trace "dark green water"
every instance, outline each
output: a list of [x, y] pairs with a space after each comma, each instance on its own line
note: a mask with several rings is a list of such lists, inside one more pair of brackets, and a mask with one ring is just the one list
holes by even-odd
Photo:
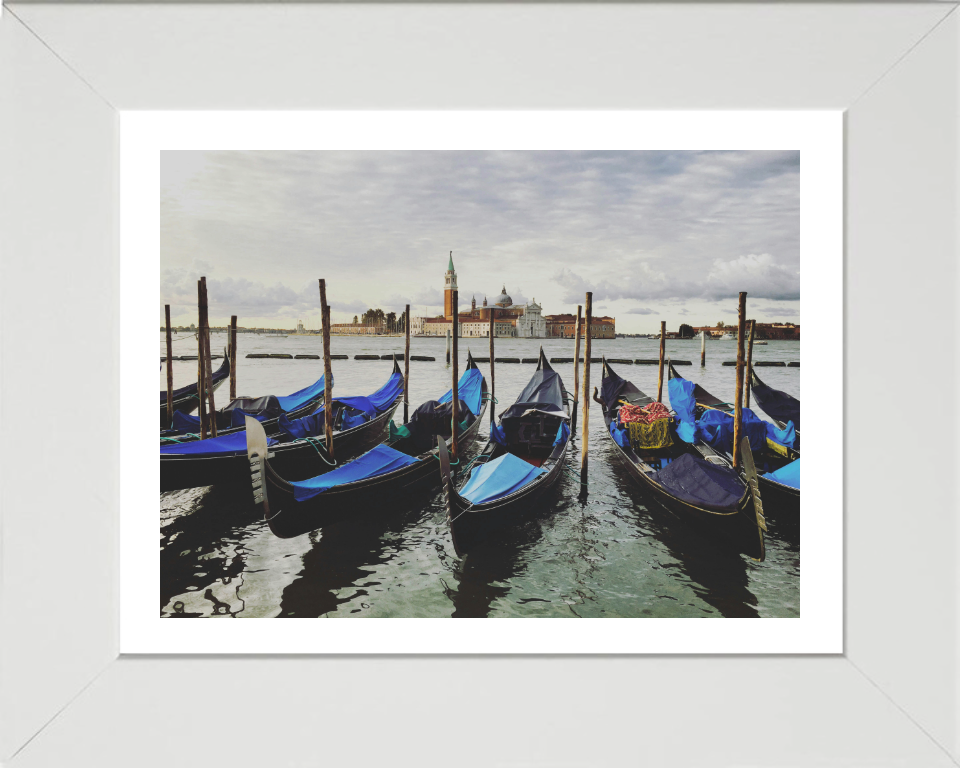
[[[579, 477], [566, 472], [548, 501], [522, 518], [511, 532], [460, 559], [454, 554], [438, 489], [418, 497], [384, 498], [376, 509], [358, 509], [356, 519], [293, 539], [274, 538], [256, 509], [228, 488], [200, 488], [161, 494], [161, 615], [185, 617], [483, 617], [799, 617], [799, 540], [781, 536], [771, 518], [764, 563], [724, 550], [646, 497], [617, 463], [597, 404], [590, 414], [588, 487], [581, 493]], [[315, 381], [322, 374], [322, 361], [245, 360], [247, 352], [322, 353], [319, 336], [274, 338], [239, 335], [238, 395], [287, 394]], [[735, 369], [719, 363], [736, 358], [735, 341], [708, 341], [706, 368], [699, 367], [700, 341], [667, 341], [668, 356], [695, 363], [679, 370], [714, 394], [733, 396]], [[412, 354], [434, 355], [438, 362], [411, 362], [411, 406], [437, 397], [451, 387], [442, 339], [413, 339]], [[333, 362], [337, 394], [368, 394], [387, 380], [392, 363], [350, 360]], [[496, 393], [501, 411], [514, 400], [536, 367], [528, 364], [501, 364], [496, 366]], [[658, 356], [658, 340], [619, 339], [593, 342], [593, 357], [652, 358]], [[402, 352], [403, 338], [332, 338], [333, 351], [344, 355]], [[766, 383], [800, 397], [800, 368], [769, 368], [760, 371]], [[800, 342], [772, 342], [754, 349], [754, 360], [800, 360]], [[648, 393], [656, 394], [657, 366], [620, 365], [616, 371]], [[540, 340], [497, 340], [497, 357], [536, 357]], [[573, 357], [573, 341], [543, 340], [546, 356]], [[187, 383], [196, 376], [196, 362], [174, 362], [175, 387]], [[487, 356], [487, 340], [462, 340], [461, 361], [469, 345], [476, 356]], [[568, 454], [570, 471], [579, 470], [580, 434]], [[567, 389], [573, 389], [573, 364], [557, 364]], [[176, 342], [173, 354], [196, 354], [195, 341]], [[599, 386], [600, 365], [592, 365], [591, 382]], [[213, 335], [213, 347], [224, 347], [226, 337]], [[490, 366], [478, 364], [487, 377]], [[226, 403], [226, 384], [219, 392]]]

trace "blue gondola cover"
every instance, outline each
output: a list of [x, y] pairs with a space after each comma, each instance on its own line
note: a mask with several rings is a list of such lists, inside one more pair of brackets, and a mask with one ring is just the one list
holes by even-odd
[[[213, 438], [182, 443], [172, 443], [160, 446], [160, 455], [189, 455], [197, 457], [215, 456], [228, 454], [241, 453], [245, 454], [247, 449], [246, 431], [231, 433]], [[272, 438], [268, 438], [268, 445], [276, 445], [278, 441]]]
[[[475, 416], [479, 415], [481, 408], [483, 374], [478, 368], [470, 368], [463, 373], [458, 382], [458, 398], [463, 401]], [[452, 402], [452, 388], [437, 400], [440, 403]]]
[[547, 471], [542, 468], [536, 467], [510, 453], [506, 453], [501, 456], [474, 469], [468, 481], [458, 494], [473, 504], [487, 503], [506, 496], [522, 488]]
[[778, 429], [776, 425], [770, 422], [765, 422], [767, 431], [767, 437], [775, 442], [790, 448], [797, 448], [797, 437], [795, 428], [792, 421], [788, 421], [783, 430]]
[[356, 459], [325, 474], [307, 480], [291, 482], [294, 489], [294, 496], [297, 501], [306, 501], [331, 488], [388, 473], [417, 462], [416, 458], [407, 455], [385, 445], [381, 444]]
[[[735, 418], [732, 414], [713, 409], [707, 409], [697, 423], [697, 434], [704, 442], [721, 451], [732, 452], [733, 446], [733, 438]], [[742, 413], [743, 434], [749, 438], [751, 451], [761, 451], [765, 448], [768, 432], [767, 427], [768, 423], [761, 420], [755, 415], [751, 409], [743, 408]]]
[[558, 430], [553, 446], [556, 447], [566, 442], [570, 435], [570, 428], [567, 422], [563, 420]]
[[800, 459], [798, 459], [765, 476], [774, 481], [800, 490]]
[[490, 441], [497, 444], [506, 446], [507, 444], [506, 436], [503, 427], [494, 423], [491, 423], [490, 430]]
[[295, 411], [310, 402], [322, 396], [325, 388], [325, 380], [323, 375], [315, 383], [303, 389], [289, 395], [277, 398], [280, 408], [285, 412]]
[[630, 439], [627, 429], [618, 426], [615, 420], [611, 420], [610, 425], [610, 433], [616, 443], [623, 448], [630, 448]]
[[718, 511], [734, 511], [746, 489], [735, 470], [725, 466], [718, 466], [690, 454], [683, 454], [653, 476], [654, 480], [675, 497], [690, 504]]
[[[375, 392], [367, 397], [362, 399], [373, 405], [377, 413], [381, 413], [387, 409], [397, 398], [403, 392], [403, 375], [399, 372], [392, 373], [387, 383]], [[357, 405], [354, 401], [359, 402], [359, 398], [334, 398], [338, 401], [347, 404], [360, 410], [365, 410]], [[368, 414], [372, 417], [374, 413]]]
[[686, 443], [695, 443], [696, 435], [695, 398], [694, 393], [695, 383], [684, 378], [671, 378], [668, 383], [668, 393], [670, 404], [677, 415], [677, 436]]

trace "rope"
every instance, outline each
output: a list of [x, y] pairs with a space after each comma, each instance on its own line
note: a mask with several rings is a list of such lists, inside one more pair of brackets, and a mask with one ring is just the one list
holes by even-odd
[[326, 458], [320, 450], [319, 446], [323, 445], [319, 439], [312, 437], [297, 438], [293, 441], [294, 443], [301, 442], [305, 442], [314, 448], [320, 458], [328, 465], [333, 467], [337, 466], [336, 460], [331, 461]]
[[568, 467], [566, 464], [562, 464], [561, 466], [563, 470], [567, 471], [569, 473], [579, 481], [581, 486], [588, 487], [589, 485], [588, 483], [581, 480], [581, 475]]
[[[455, 460], [449, 461], [448, 462], [450, 466], [455, 466], [459, 465], [459, 458]], [[441, 460], [438, 454], [431, 454], [435, 459], [439, 461]]]
[[197, 334], [195, 332], [194, 334], [176, 339], [171, 339], [171, 343], [174, 343], [180, 341], [188, 340], [192, 340], [197, 338]]
[[451, 519], [450, 523], [451, 525], [462, 516], [472, 509], [472, 507], [475, 505], [472, 503], [467, 507], [456, 517]]
[[[166, 441], [176, 443], [182, 442], [181, 439], [174, 438], [170, 437], [160, 437], [161, 442]], [[202, 438], [197, 434], [191, 433], [186, 433], [180, 437], [188, 437], [193, 438], [198, 440]]]
[[499, 400], [494, 396], [493, 396], [488, 393], [484, 393], [481, 402], [492, 402], [495, 404], [499, 404]]

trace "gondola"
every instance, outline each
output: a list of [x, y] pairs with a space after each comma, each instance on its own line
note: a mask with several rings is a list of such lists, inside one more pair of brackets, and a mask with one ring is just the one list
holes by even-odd
[[[325, 378], [322, 376], [312, 384], [287, 396], [268, 395], [255, 398], [247, 397], [238, 398], [217, 410], [216, 417], [218, 436], [244, 432], [244, 416], [253, 415], [262, 423], [268, 435], [278, 434], [281, 430], [279, 424], [281, 418], [298, 419], [313, 413], [324, 398]], [[201, 426], [199, 417], [175, 412], [172, 430], [161, 430], [161, 445], [172, 440], [182, 443], [200, 439]], [[398, 362], [394, 359], [394, 371], [399, 372]]]
[[[768, 516], [779, 525], [794, 527], [799, 526], [800, 504], [800, 462], [799, 439], [788, 424], [777, 423], [777, 429], [770, 429], [773, 425], [760, 419], [748, 408], [743, 408], [744, 430], [753, 447], [758, 473], [760, 490]], [[698, 384], [693, 383], [692, 393], [696, 406], [693, 416], [700, 423], [713, 421], [707, 428], [713, 447], [732, 466], [732, 427], [729, 423], [735, 408], [732, 404], [721, 401]], [[668, 364], [669, 380], [687, 382], [687, 390], [690, 383]], [[716, 418], [708, 411], [718, 411], [728, 417], [725, 425], [722, 418]], [[674, 407], [674, 389], [670, 389], [671, 403]], [[799, 401], [797, 405], [796, 415], [799, 420]]]
[[[438, 481], [437, 467], [438, 447], [433, 443], [436, 437], [444, 446], [451, 443], [452, 389], [437, 400], [424, 403], [415, 410], [408, 422], [398, 429], [391, 424], [390, 438], [348, 463], [343, 463], [331, 472], [299, 482], [292, 481], [279, 470], [275, 457], [277, 448], [268, 446], [265, 432], [255, 420], [249, 418], [247, 430], [247, 452], [255, 499], [264, 504], [264, 516], [272, 532], [280, 538], [291, 538], [340, 520], [363, 516], [366, 512], [386, 508], [399, 496], [433, 487]], [[487, 406], [487, 384], [469, 352], [466, 367], [458, 383], [460, 411], [464, 416], [458, 439], [459, 454], [464, 457], [475, 440]]]
[[663, 506], [688, 523], [699, 528], [726, 548], [731, 548], [761, 562], [765, 557], [764, 533], [766, 528], [754, 464], [748, 441], [743, 442], [744, 473], [737, 472], [728, 465], [725, 459], [705, 445], [701, 451], [679, 434], [673, 425], [658, 447], [634, 449], [628, 430], [618, 423], [622, 405], [648, 406], [656, 401], [616, 374], [604, 358], [600, 401], [607, 433], [614, 445], [615, 454], [634, 480]]
[[[247, 487], [249, 483], [246, 424], [238, 429], [201, 441], [172, 442], [160, 447], [160, 492], [193, 487], [226, 484]], [[395, 359], [393, 370], [386, 384], [368, 397], [336, 397], [332, 399], [334, 454], [336, 461], [350, 458], [368, 450], [380, 442], [394, 411], [402, 400], [403, 376]], [[274, 466], [285, 477], [297, 480], [304, 479], [332, 469], [336, 464], [330, 460], [326, 448], [324, 407], [322, 399], [313, 414], [293, 419], [282, 413], [278, 419], [261, 422], [254, 419], [266, 435], [275, 457]], [[268, 427], [271, 422], [278, 425], [272, 433]]]
[[757, 405], [782, 429], [786, 427], [787, 423], [792, 421], [799, 439], [800, 427], [800, 404], [799, 400], [784, 392], [774, 389], [763, 382], [751, 365], [750, 378], [751, 391]]
[[446, 444], [441, 441], [439, 446], [440, 468], [450, 529], [456, 554], [463, 556], [478, 544], [501, 530], [517, 524], [523, 513], [533, 508], [555, 485], [562, 471], [570, 435], [569, 416], [562, 379], [551, 367], [541, 348], [537, 370], [514, 404], [501, 414], [497, 424], [491, 426], [491, 439], [457, 488], [451, 476], [450, 459]]
[[[172, 391], [174, 413], [190, 414], [199, 406], [198, 389], [198, 384], [195, 382], [184, 387]], [[215, 390], [230, 376], [230, 364], [229, 357], [225, 349], [223, 361], [218, 369], [212, 373], [213, 390]], [[167, 393], [164, 389], [160, 394], [160, 427], [162, 431], [167, 428]], [[167, 361], [168, 366], [171, 361]]]

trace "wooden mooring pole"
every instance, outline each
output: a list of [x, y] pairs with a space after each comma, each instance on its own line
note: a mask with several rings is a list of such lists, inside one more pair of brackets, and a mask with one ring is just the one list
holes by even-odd
[[204, 352], [202, 316], [201, 308], [202, 300], [202, 285], [200, 280], [197, 281], [198, 295], [198, 327], [197, 331], [198, 349], [198, 369], [197, 378], [198, 384], [197, 395], [199, 399], [199, 403], [200, 433], [201, 439], [206, 439], [207, 435], [206, 401], [205, 396], [204, 369]]
[[745, 336], [746, 321], [745, 317], [746, 301], [747, 292], [739, 292], [739, 323], [738, 327], [736, 379], [735, 414], [733, 452], [733, 461], [735, 469], [741, 469], [742, 463], [740, 443], [742, 435], [743, 379]]
[[170, 313], [170, 305], [165, 305], [165, 315], [166, 361], [167, 407], [167, 428], [171, 428], [173, 416], [173, 395], [172, 352], [172, 335]]
[[495, 313], [491, 308], [489, 322], [489, 347], [490, 369], [490, 390], [489, 394], [490, 398], [490, 422], [493, 423], [495, 419], [496, 404], [495, 395], [495, 354], [494, 350], [495, 328]]
[[592, 303], [592, 292], [586, 292], [585, 307], [585, 345], [583, 376], [582, 405], [582, 419], [581, 482], [586, 483], [586, 477], [588, 457], [588, 440], [590, 397], [590, 369], [591, 347]]
[[205, 277], [201, 277], [202, 309], [202, 333], [204, 353], [204, 382], [208, 404], [208, 417], [210, 425], [210, 433], [212, 437], [217, 437], [216, 411], [212, 378], [212, 359], [210, 343], [210, 334], [207, 290]]
[[755, 324], [756, 320], [749, 320], [749, 333], [746, 358], [745, 372], [744, 377], [745, 403], [745, 407], [750, 408], [750, 387], [752, 364], [752, 353], [754, 340]]
[[705, 342], [707, 334], [706, 329], [701, 332], [701, 367], [705, 367]]
[[237, 351], [237, 316], [231, 316], [230, 335], [229, 345], [230, 351], [230, 370], [229, 397], [231, 402], [236, 399], [236, 373]]
[[446, 352], [445, 356], [446, 362], [449, 365], [451, 361], [451, 331], [448, 329], [446, 333]]
[[458, 444], [458, 428], [459, 424], [458, 415], [459, 408], [458, 371], [458, 338], [459, 334], [458, 319], [458, 290], [454, 289], [451, 292], [452, 316], [452, 455], [453, 461], [458, 461], [459, 457]]
[[664, 368], [666, 330], [665, 329], [666, 325], [665, 321], [661, 321], [660, 347], [659, 354], [659, 365], [658, 384], [657, 401], [662, 403], [663, 376]]
[[327, 304], [325, 279], [319, 279], [319, 287], [321, 303], [322, 332], [324, 355], [324, 381], [325, 385], [324, 398], [325, 446], [328, 455], [331, 460], [335, 460], [334, 453], [332, 415], [332, 379], [330, 349], [330, 312]]
[[404, 374], [404, 424], [407, 423], [409, 415], [409, 372], [410, 350], [410, 305], [406, 305], [404, 317], [405, 335]]
[[580, 342], [582, 326], [582, 305], [578, 305], [577, 310], [577, 318], [575, 326], [575, 345], [574, 368], [574, 398], [571, 431], [575, 432], [577, 424], [577, 412], [578, 404], [577, 399], [579, 395], [580, 361]]

